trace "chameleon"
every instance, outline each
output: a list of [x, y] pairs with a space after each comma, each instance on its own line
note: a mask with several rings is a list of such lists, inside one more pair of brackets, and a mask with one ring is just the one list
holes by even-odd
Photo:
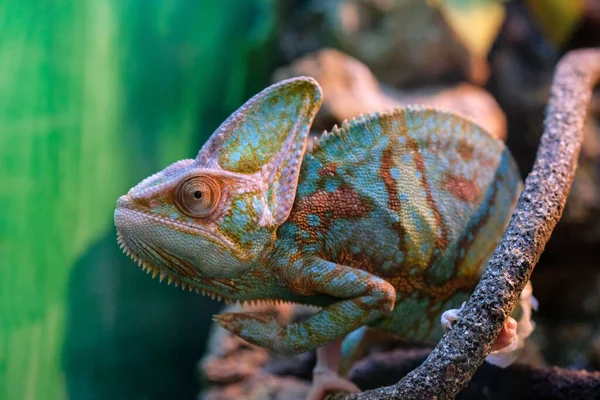
[[[322, 90], [313, 78], [297, 77], [272, 85], [254, 96], [224, 121], [201, 148], [195, 159], [180, 160], [142, 181], [118, 199], [114, 215], [120, 247], [154, 277], [213, 297], [240, 302], [287, 302], [317, 306], [320, 310], [305, 320], [281, 326], [275, 318], [264, 313], [240, 312], [218, 314], [213, 317], [218, 324], [249, 342], [287, 355], [318, 349], [310, 399], [320, 399], [330, 390], [358, 391], [357, 387], [338, 374], [343, 337], [359, 339], [365, 327], [423, 341], [439, 338], [458, 316], [461, 304], [467, 299], [508, 223], [522, 186], [518, 167], [505, 145], [468, 119], [441, 110], [420, 106], [399, 108], [356, 117], [322, 134], [307, 151], [310, 126], [322, 102]], [[515, 343], [516, 321], [510, 317], [493, 349], [509, 347]]]

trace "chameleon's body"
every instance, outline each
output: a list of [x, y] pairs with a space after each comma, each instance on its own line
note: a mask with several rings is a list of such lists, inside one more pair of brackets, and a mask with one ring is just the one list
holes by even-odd
[[[408, 108], [358, 119], [328, 134], [304, 157], [295, 201], [289, 218], [279, 229], [275, 246], [288, 254], [291, 264], [309, 254], [342, 265], [348, 265], [382, 278], [394, 287], [396, 294], [394, 310], [385, 318], [375, 321], [371, 324], [412, 338], [422, 339], [441, 332], [439, 318], [444, 310], [460, 306], [474, 288], [480, 276], [480, 268], [492, 252], [505, 229], [517, 197], [521, 183], [516, 165], [504, 146], [472, 123], [444, 112]], [[336, 278], [332, 275], [323, 274], [321, 279], [331, 283]]]
[[460, 306], [477, 283], [481, 268], [502, 235], [522, 184], [515, 163], [505, 147], [472, 122], [445, 112], [428, 109], [402, 109], [360, 118], [324, 134], [309, 154], [304, 152], [309, 128], [320, 102], [320, 89], [312, 79], [298, 78], [275, 85], [258, 94], [223, 124], [202, 149], [196, 159], [180, 161], [139, 184], [119, 200], [115, 220], [122, 245], [154, 273], [233, 300], [278, 299], [320, 306], [324, 309], [303, 322], [282, 327], [268, 316], [246, 313], [216, 315], [217, 322], [250, 342], [282, 352], [293, 353], [314, 349], [367, 325], [412, 338], [428, 338], [441, 333], [438, 320], [444, 310]]

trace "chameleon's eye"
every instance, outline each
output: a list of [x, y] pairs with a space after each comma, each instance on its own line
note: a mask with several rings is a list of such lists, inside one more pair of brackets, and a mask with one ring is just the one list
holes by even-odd
[[185, 214], [191, 217], [198, 218], [203, 218], [212, 214], [218, 206], [221, 195], [220, 185], [214, 179], [207, 176], [192, 176], [182, 181], [177, 189], [175, 200], [177, 207]]

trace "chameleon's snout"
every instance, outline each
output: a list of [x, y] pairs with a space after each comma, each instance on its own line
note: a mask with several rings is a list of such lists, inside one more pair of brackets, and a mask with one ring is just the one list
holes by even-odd
[[122, 207], [126, 207], [129, 203], [129, 195], [123, 195], [119, 197], [117, 201], [117, 208]]
[[141, 196], [137, 196], [129, 192], [128, 194], [120, 196], [117, 201], [116, 209], [115, 213], [119, 210], [135, 210], [147, 212], [151, 211], [154, 205], [156, 205], [155, 200], [146, 198]]

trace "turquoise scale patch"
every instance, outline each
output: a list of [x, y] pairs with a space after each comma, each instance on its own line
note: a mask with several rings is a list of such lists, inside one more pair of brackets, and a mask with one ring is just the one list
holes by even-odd
[[332, 192], [336, 191], [339, 187], [340, 185], [340, 181], [336, 179], [332, 178], [327, 178], [325, 181], [324, 187], [326, 191], [331, 193]]
[[389, 261], [385, 261], [382, 265], [382, 270], [387, 273], [388, 272], [394, 269], [395, 265], [393, 262], [388, 260]]
[[237, 200], [235, 203], [235, 207], [240, 210], [245, 212], [246, 210], [247, 212], [247, 206], [245, 201], [241, 200]]
[[392, 330], [399, 333], [408, 332], [423, 322], [423, 315], [426, 315], [430, 304], [429, 298], [423, 297], [419, 297], [416, 293], [411, 296], [402, 300], [397, 303], [392, 315], [384, 324], [387, 327], [393, 327]]
[[396, 263], [400, 264], [400, 263], [404, 262], [405, 256], [403, 252], [401, 251], [397, 251], [394, 256]]

